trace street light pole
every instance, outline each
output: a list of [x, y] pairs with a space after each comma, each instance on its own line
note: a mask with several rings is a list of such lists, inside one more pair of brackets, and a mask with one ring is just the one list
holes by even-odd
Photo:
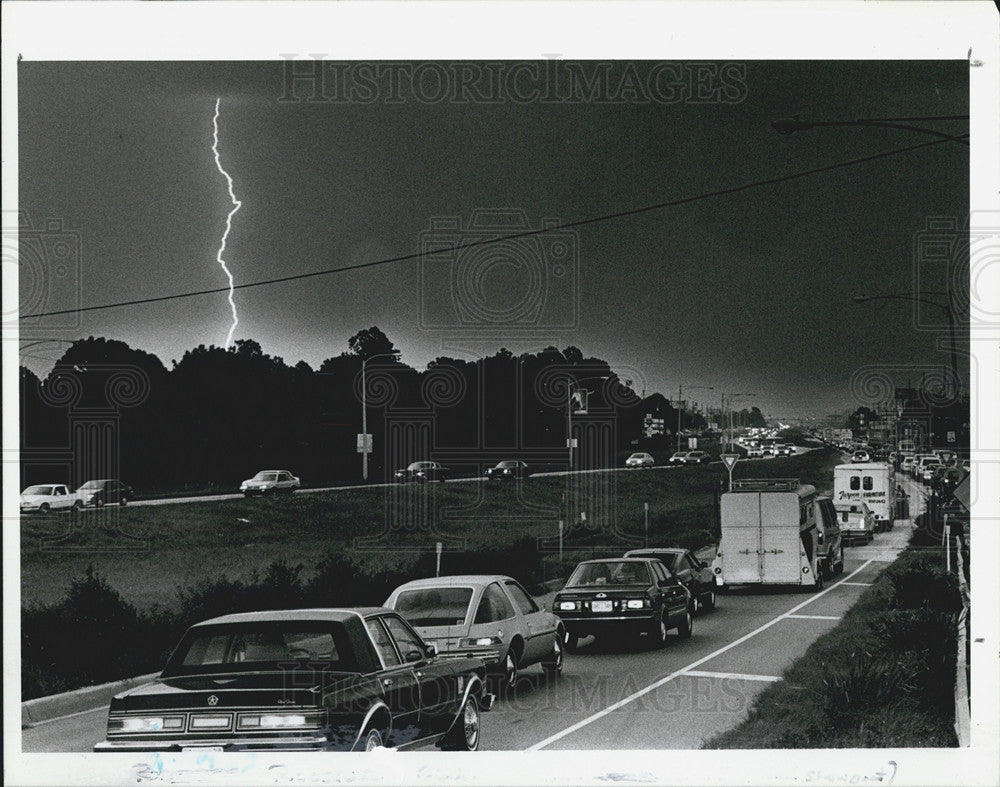
[[[677, 451], [681, 451], [681, 437], [682, 423], [683, 401], [683, 385], [679, 383], [679, 389], [677, 405], [678, 416], [677, 423]], [[700, 390], [714, 390], [714, 386], [689, 386], [689, 391]]]
[[391, 352], [378, 354], [362, 360], [362, 449], [363, 463], [362, 468], [363, 480], [367, 481], [368, 477], [368, 444], [367, 421], [366, 390], [366, 365], [368, 361], [383, 357], [391, 357], [398, 358], [400, 354], [399, 350]]

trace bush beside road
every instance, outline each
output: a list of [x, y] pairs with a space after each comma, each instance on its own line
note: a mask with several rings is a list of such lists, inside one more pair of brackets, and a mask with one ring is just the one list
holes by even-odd
[[707, 742], [704, 748], [813, 748], [944, 747], [957, 745], [954, 727], [954, 699], [956, 622], [962, 603], [956, 576], [944, 570], [943, 548], [911, 546], [880, 574], [836, 627], [815, 641], [806, 653], [785, 671], [781, 679], [758, 696], [745, 722]]

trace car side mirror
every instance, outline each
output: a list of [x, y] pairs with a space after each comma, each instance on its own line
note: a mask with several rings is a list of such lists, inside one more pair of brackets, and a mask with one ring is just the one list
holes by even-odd
[[421, 660], [426, 657], [425, 653], [415, 649], [409, 651], [405, 654], [404, 658], [406, 662], [416, 662]]
[[426, 645], [426, 654], [429, 656], [438, 656], [438, 650], [436, 644], [430, 643]]

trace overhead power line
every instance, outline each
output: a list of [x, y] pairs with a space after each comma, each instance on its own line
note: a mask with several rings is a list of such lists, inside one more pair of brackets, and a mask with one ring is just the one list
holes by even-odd
[[[463, 242], [440, 249], [435, 249], [435, 253], [451, 252], [513, 240], [521, 239], [642, 214], [781, 183], [878, 160], [913, 151], [942, 144], [951, 140], [940, 139], [920, 143], [810, 169], [698, 194], [564, 223], [549, 227], [521, 231], [512, 234]], [[234, 285], [233, 289], [245, 289], [278, 284], [418, 259], [424, 253], [415, 252], [407, 254], [347, 266], [327, 269]], [[230, 292], [229, 286], [69, 309], [22, 315], [22, 320], [139, 305]]]

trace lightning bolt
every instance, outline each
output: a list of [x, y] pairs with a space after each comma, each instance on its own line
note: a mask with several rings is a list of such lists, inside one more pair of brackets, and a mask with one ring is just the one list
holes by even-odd
[[220, 173], [226, 178], [229, 194], [233, 207], [226, 217], [226, 225], [217, 254], [217, 261], [227, 276], [229, 286], [228, 301], [231, 308], [233, 321], [227, 335], [225, 347], [227, 350], [232, 342], [233, 334], [239, 322], [235, 303], [233, 297], [234, 289], [234, 279], [223, 257], [228, 236], [230, 232], [232, 217], [240, 208], [242, 203], [237, 199], [233, 190], [233, 180], [221, 165], [218, 147], [219, 132], [218, 121], [220, 110], [220, 98], [217, 98], [213, 120], [213, 152], [216, 165]]

